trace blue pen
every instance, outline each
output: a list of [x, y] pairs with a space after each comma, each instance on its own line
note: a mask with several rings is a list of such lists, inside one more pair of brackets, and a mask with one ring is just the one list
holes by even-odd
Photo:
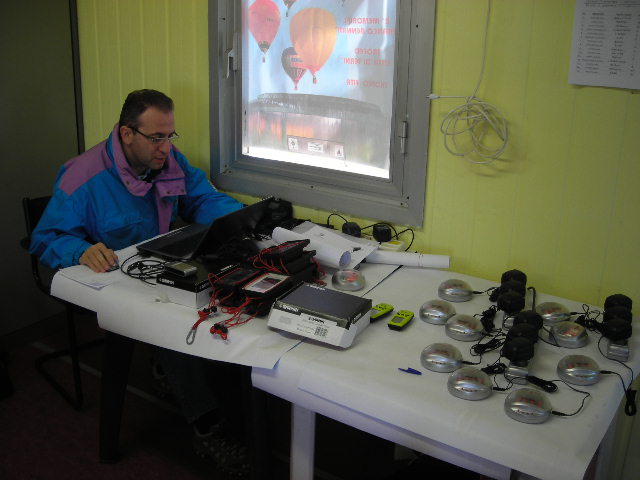
[[421, 375], [423, 373], [419, 371], [410, 367], [405, 368], [407, 369], [399, 368], [397, 369], [399, 370], [408, 373], [417, 375]]

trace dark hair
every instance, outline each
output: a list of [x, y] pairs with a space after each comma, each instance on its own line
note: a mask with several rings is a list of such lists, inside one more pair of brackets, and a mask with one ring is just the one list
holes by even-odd
[[136, 128], [140, 125], [138, 121], [140, 115], [146, 111], [150, 107], [154, 107], [164, 112], [169, 112], [173, 111], [174, 105], [172, 99], [163, 93], [156, 90], [144, 89], [131, 92], [127, 97], [122, 108], [119, 120], [119, 126], [130, 126]]

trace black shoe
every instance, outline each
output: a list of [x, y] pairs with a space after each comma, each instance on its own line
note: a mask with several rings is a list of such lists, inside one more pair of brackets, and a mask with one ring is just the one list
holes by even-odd
[[196, 454], [204, 458], [214, 461], [219, 468], [228, 473], [243, 476], [248, 475], [250, 468], [247, 448], [238, 441], [231, 438], [224, 433], [223, 423], [221, 422], [211, 428], [209, 432], [203, 434], [194, 428], [193, 445]]

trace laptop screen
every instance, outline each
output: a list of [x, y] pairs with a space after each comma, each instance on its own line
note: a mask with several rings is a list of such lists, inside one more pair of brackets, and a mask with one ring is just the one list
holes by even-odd
[[186, 260], [213, 254], [223, 246], [243, 238], [250, 237], [258, 223], [264, 215], [273, 197], [268, 198], [215, 219], [211, 225], [204, 225], [192, 224], [180, 230], [173, 231], [161, 236], [137, 245], [137, 249], [141, 252], [162, 258]]
[[221, 247], [231, 241], [247, 237], [251, 237], [256, 226], [263, 217], [269, 204], [274, 198], [270, 197], [223, 216], [216, 219], [201, 240], [196, 249], [193, 255], [194, 258], [204, 255], [213, 254]]

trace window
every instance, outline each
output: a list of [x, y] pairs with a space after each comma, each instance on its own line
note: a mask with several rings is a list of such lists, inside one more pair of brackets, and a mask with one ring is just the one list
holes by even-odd
[[426, 150], [428, 134], [428, 105], [426, 97], [430, 92], [434, 2], [421, 0], [210, 0], [209, 7], [211, 107], [211, 177], [220, 188], [259, 196], [276, 195], [298, 204], [403, 224], [422, 225], [426, 178]]

